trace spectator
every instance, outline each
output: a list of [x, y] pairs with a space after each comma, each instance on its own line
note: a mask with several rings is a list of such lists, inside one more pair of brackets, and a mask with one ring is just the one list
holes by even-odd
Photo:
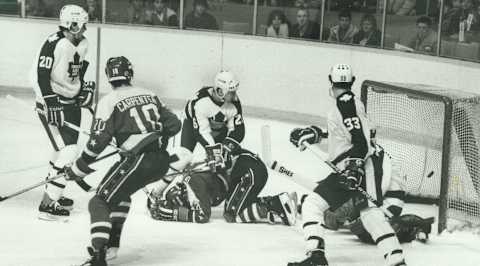
[[176, 12], [168, 7], [167, 4], [167, 0], [154, 0], [153, 3], [153, 9], [150, 13], [149, 11], [145, 19], [145, 24], [164, 26], [178, 26], [178, 18]]
[[474, 14], [473, 19], [470, 30], [473, 32], [479, 33], [480, 31], [480, 5], [478, 5]]
[[329, 42], [348, 43], [352, 43], [354, 35], [358, 32], [358, 28], [355, 25], [351, 24], [351, 13], [347, 10], [343, 10], [338, 13], [339, 24], [334, 26], [330, 28], [330, 32], [328, 40]]
[[459, 28], [460, 19], [462, 15], [462, 4], [461, 0], [451, 0], [453, 1], [449, 1], [445, 2], [444, 11], [444, 13], [442, 25], [442, 33], [448, 36], [459, 33], [458, 32]]
[[190, 28], [197, 28], [214, 30], [218, 30], [218, 25], [216, 19], [210, 14], [206, 11], [209, 7], [206, 0], [193, 0], [193, 11], [185, 17], [185, 27]]
[[361, 20], [361, 29], [358, 33], [354, 35], [353, 39], [353, 43], [363, 46], [379, 47], [381, 43], [381, 31], [377, 29], [377, 24], [376, 19], [373, 15], [369, 14], [365, 14]]
[[309, 21], [309, 14], [308, 10], [304, 8], [300, 8], [297, 12], [297, 23], [293, 25], [292, 29], [290, 32], [290, 37], [294, 38], [313, 39], [317, 40], [319, 39], [320, 27], [318, 23], [313, 21]]
[[411, 48], [417, 51], [427, 53], [433, 54], [436, 52], [437, 42], [437, 35], [435, 31], [431, 28], [432, 24], [432, 20], [426, 16], [422, 16], [417, 19], [416, 23], [417, 27], [417, 31], [415, 35], [411, 40], [408, 45]]
[[460, 21], [464, 23], [465, 25], [465, 29], [466, 31], [470, 31], [471, 29], [471, 25], [473, 22], [474, 15], [475, 13], [475, 9], [474, 5], [473, 0], [463, 0], [462, 3], [462, 13], [460, 19]]
[[280, 10], [276, 9], [271, 11], [268, 18], [267, 23], [266, 35], [270, 37], [279, 37], [288, 38], [289, 34], [289, 28], [287, 20], [285, 14]]
[[101, 22], [101, 18], [102, 14], [100, 3], [96, 0], [85, 0], [85, 9], [87, 12], [89, 16], [89, 22]]
[[144, 0], [129, 0], [129, 6], [127, 11], [128, 13], [128, 23], [131, 24], [144, 24], [145, 22], [146, 11], [145, 8], [146, 1]]

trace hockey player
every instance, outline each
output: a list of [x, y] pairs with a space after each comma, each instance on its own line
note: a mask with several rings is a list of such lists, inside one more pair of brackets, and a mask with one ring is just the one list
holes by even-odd
[[[362, 242], [370, 244], [375, 244], [369, 232], [365, 229], [359, 216], [358, 210], [354, 207], [353, 200], [349, 200], [343, 205], [334, 211], [327, 210], [324, 214], [324, 224], [325, 228], [335, 231], [341, 228], [344, 228], [349, 230], [361, 240]], [[434, 217], [422, 218], [414, 214], [402, 214], [404, 215], [394, 216], [388, 219], [388, 221], [394, 230], [397, 237], [400, 243], [407, 243], [416, 240], [426, 243], [431, 232], [431, 226], [434, 221]]]
[[[41, 49], [32, 73], [33, 85], [36, 96], [36, 110], [54, 149], [54, 153], [50, 159], [51, 167], [47, 176], [55, 176], [66, 164], [72, 162], [77, 153], [78, 132], [63, 126], [65, 120], [79, 127], [81, 118], [81, 107], [90, 107], [92, 103], [95, 87], [94, 81], [84, 82], [84, 76], [89, 63], [85, 59], [89, 44], [83, 34], [86, 30], [86, 25], [88, 21], [88, 15], [81, 7], [74, 5], [66, 5], [60, 11], [60, 22], [59, 31], [49, 36]], [[74, 201], [62, 195], [67, 181], [62, 178], [46, 185], [44, 195], [39, 207], [39, 219], [54, 220], [67, 217]]]
[[220, 71], [215, 77], [213, 87], [204, 87], [198, 91], [193, 99], [188, 101], [185, 108], [185, 117], [183, 124], [181, 136], [181, 146], [186, 148], [193, 152], [197, 143], [200, 143], [203, 147], [217, 143], [222, 143], [227, 137], [240, 144], [243, 139], [245, 134], [245, 129], [242, 114], [242, 108], [237, 93], [239, 82], [231, 71]]
[[106, 249], [111, 248], [114, 254], [119, 246], [122, 229], [130, 207], [131, 195], [139, 189], [152, 182], [159, 180], [168, 171], [169, 161], [169, 155], [165, 148], [168, 143], [168, 138], [180, 131], [181, 121], [168, 109], [164, 106], [153, 92], [132, 85], [133, 71], [132, 66], [128, 59], [122, 56], [108, 59], [106, 66], [106, 75], [113, 89], [110, 93], [103, 97], [98, 105], [97, 112], [91, 128], [92, 133], [81, 155], [72, 165], [64, 168], [68, 180], [77, 180], [94, 171], [88, 165], [107, 147], [114, 137], [117, 145], [121, 151], [121, 159], [112, 166], [98, 186], [96, 193], [90, 201], [88, 206], [91, 223], [90, 229], [92, 247], [88, 248], [91, 258], [83, 265], [98, 266], [106, 265]]
[[[149, 206], [152, 218], [160, 220], [205, 223], [209, 221], [211, 213], [211, 208], [219, 205], [225, 200], [223, 216], [228, 223], [249, 223], [268, 222], [273, 224], [278, 222], [288, 225], [294, 225], [296, 220], [296, 207], [297, 201], [296, 194], [290, 195], [286, 192], [273, 196], [257, 197], [266, 184], [268, 177], [267, 168], [258, 156], [245, 149], [236, 146], [232, 150], [232, 158], [223, 163], [224, 158], [215, 161], [225, 165], [225, 169], [218, 169], [214, 172], [210, 171], [193, 173], [185, 178], [176, 179], [163, 191], [158, 189], [154, 195], [155, 202]], [[215, 160], [211, 154], [221, 154], [222, 145], [218, 144], [214, 147], [208, 146], [207, 153], [210, 159]], [[210, 149], [217, 149], [216, 152]]]
[[[371, 156], [375, 154], [375, 149], [370, 122], [367, 118], [363, 104], [355, 98], [351, 88], [355, 79], [350, 66], [345, 64], [337, 64], [331, 68], [329, 79], [331, 84], [330, 95], [335, 99], [336, 107], [328, 115], [328, 146], [329, 160], [342, 169], [342, 173], [332, 173], [319, 182], [313, 193], [307, 196], [302, 206], [303, 227], [307, 248], [307, 258], [300, 262], [287, 264], [291, 266], [299, 266], [328, 265], [325, 253], [324, 229], [321, 225], [323, 222], [324, 212], [329, 209], [335, 210], [347, 201], [353, 198], [355, 206], [360, 210], [360, 218], [365, 228], [371, 235], [385, 259], [386, 265], [391, 266], [397, 266], [406, 265], [402, 249], [391, 226], [387, 221], [382, 210], [368, 200], [356, 189], [360, 187], [367, 191], [373, 197], [378, 199], [377, 192], [378, 187], [375, 181], [375, 174], [383, 174], [390, 169], [383, 169], [383, 158], [374, 161]], [[305, 143], [318, 143], [324, 133], [318, 127], [313, 126], [302, 129], [295, 129], [291, 132], [290, 141], [302, 150], [305, 148]]]

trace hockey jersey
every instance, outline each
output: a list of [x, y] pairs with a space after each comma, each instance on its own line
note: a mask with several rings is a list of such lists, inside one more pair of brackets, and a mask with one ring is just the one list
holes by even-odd
[[32, 74], [32, 81], [36, 95], [40, 99], [47, 96], [58, 95], [67, 101], [79, 94], [88, 62], [84, 61], [88, 48], [88, 41], [84, 38], [76, 45], [68, 40], [61, 31], [60, 31], [49, 36], [41, 48], [40, 53], [35, 63], [34, 70]]
[[356, 99], [355, 95], [351, 91], [347, 91], [337, 97], [336, 102], [336, 107], [329, 112], [328, 117], [328, 148], [329, 160], [336, 164], [347, 158], [359, 158], [366, 159], [374, 150], [371, 141], [372, 124], [367, 117], [363, 103]]
[[[218, 102], [212, 97], [213, 89], [212, 87], [204, 87], [198, 91], [194, 99], [189, 100], [185, 108], [185, 114], [187, 118], [192, 120], [194, 129], [198, 134], [200, 138], [199, 141], [203, 146], [215, 144], [218, 140], [217, 136], [222, 135], [226, 135], [240, 143], [243, 139], [245, 134], [244, 124], [242, 114], [242, 109], [240, 101], [237, 96], [232, 102]], [[227, 134], [222, 134], [223, 131]]]
[[[88, 162], [93, 161], [105, 148], [114, 137], [118, 146], [130, 150], [144, 140], [147, 136], [153, 132], [161, 132], [161, 136], [169, 137], [174, 135], [180, 130], [181, 124], [176, 115], [169, 110], [158, 98], [153, 92], [142, 88], [131, 86], [123, 86], [115, 89], [105, 96], [99, 101], [98, 108], [91, 129], [91, 135], [81, 156]], [[160, 143], [154, 148], [159, 149], [166, 148], [167, 144], [166, 141]], [[167, 123], [169, 127], [162, 127]]]

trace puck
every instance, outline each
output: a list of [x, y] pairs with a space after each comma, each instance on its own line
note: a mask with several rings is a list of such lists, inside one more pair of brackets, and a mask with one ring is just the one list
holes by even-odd
[[429, 178], [433, 176], [434, 172], [435, 171], [431, 171], [427, 176], [427, 178]]

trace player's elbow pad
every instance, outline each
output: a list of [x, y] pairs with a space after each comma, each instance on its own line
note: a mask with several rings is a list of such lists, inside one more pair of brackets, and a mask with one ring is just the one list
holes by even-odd
[[178, 118], [174, 117], [176, 118], [170, 118], [163, 122], [163, 135], [169, 136], [173, 136], [177, 134], [180, 131], [181, 127], [181, 122]]

